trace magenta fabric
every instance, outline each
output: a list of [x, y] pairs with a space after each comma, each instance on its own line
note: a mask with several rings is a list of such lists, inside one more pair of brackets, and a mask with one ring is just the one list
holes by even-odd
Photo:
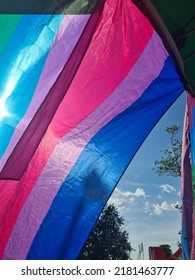
[[[17, 244], [18, 250], [14, 250], [15, 254], [11, 256], [17, 259], [25, 259], [35, 235], [50, 207], [61, 185], [66, 178], [82, 151], [93, 136], [105, 125], [116, 116], [122, 112], [138, 99], [151, 82], [158, 76], [163, 66], [168, 54], [164, 48], [160, 38], [155, 31], [150, 40], [143, 53], [124, 80], [106, 100], [91, 114], [74, 129], [69, 132], [59, 141], [40, 174], [39, 178], [35, 184], [33, 189], [21, 210], [10, 237], [4, 254], [7, 257], [11, 249], [14, 238], [14, 244]], [[23, 232], [23, 239], [21, 245], [20, 232], [27, 218], [29, 222], [29, 228]], [[44, 187], [49, 173], [50, 183], [54, 186], [50, 189], [44, 188]], [[59, 156], [67, 159], [59, 165]], [[148, 65], [147, 78], [144, 71], [140, 71], [140, 69], [144, 69]], [[152, 55], [154, 59], [152, 63], [148, 64], [149, 60]], [[137, 79], [139, 73], [139, 85], [137, 85]], [[34, 220], [33, 216], [39, 216], [36, 220]], [[53, 170], [53, 166], [59, 167]], [[128, 88], [132, 88], [129, 93]], [[22, 246], [23, 250], [18, 249]], [[158, 52], [154, 51], [158, 48]], [[39, 210], [37, 214], [37, 209]]]
[[[55, 83], [52, 86], [44, 101], [39, 108], [34, 117], [28, 126], [24, 133], [22, 138], [20, 139], [11, 155], [5, 164], [0, 174], [0, 179], [6, 179], [19, 180], [24, 173], [33, 155], [48, 127], [60, 103], [64, 97], [69, 87], [72, 82], [77, 71], [88, 47], [90, 43], [93, 34], [101, 14], [104, 4], [105, 0], [100, 0], [97, 5], [96, 9], [90, 18], [83, 32], [83, 33], [63, 69]], [[19, 165], [16, 170], [15, 165]]]
[[62, 70], [75, 46], [90, 16], [91, 15], [69, 15], [65, 16], [56, 35], [56, 37], [50, 51], [45, 65], [38, 83], [30, 105], [27, 110], [23, 118], [18, 125], [5, 152], [3, 156], [0, 160], [0, 172], [13, 151], [18, 142], [21, 138], [25, 130], [28, 126], [42, 103], [46, 97], [50, 89], [55, 82], [58, 76]]

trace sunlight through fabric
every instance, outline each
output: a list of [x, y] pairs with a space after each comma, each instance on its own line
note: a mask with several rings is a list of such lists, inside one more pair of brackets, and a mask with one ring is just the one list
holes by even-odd
[[[89, 1], [85, 0], [61, 1], [64, 13], [17, 14], [13, 15], [13, 26], [0, 31], [3, 37], [0, 53], [1, 67], [0, 96], [3, 100], [0, 123], [0, 258], [7, 260], [26, 259], [32, 260], [43, 259], [76, 259], [99, 216], [102, 210], [127, 167], [145, 139], [159, 120], [185, 89], [175, 64], [159, 35], [146, 17], [131, 0], [109, 0]], [[10, 22], [11, 16], [0, 15], [0, 23]], [[17, 0], [24, 4], [24, 0]], [[26, 6], [26, 13], [30, 10]], [[10, 8], [6, 5], [5, 10]]]

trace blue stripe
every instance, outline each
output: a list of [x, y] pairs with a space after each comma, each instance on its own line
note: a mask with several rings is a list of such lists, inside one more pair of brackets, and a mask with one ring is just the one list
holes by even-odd
[[102, 209], [124, 171], [145, 138], [154, 126], [169, 107], [183, 91], [184, 89], [175, 70], [172, 60], [168, 58], [162, 71], [158, 78], [152, 82], [152, 83], [144, 93], [132, 106], [116, 117], [108, 124], [100, 130], [86, 146], [67, 178], [61, 187], [33, 242], [27, 257], [29, 259], [75, 259], [87, 238], [95, 223]]
[[14, 91], [12, 93], [8, 98], [6, 102], [6, 108], [9, 114], [10, 115], [0, 119], [0, 157], [2, 156], [16, 127], [24, 115], [30, 103], [40, 76], [47, 58], [51, 46], [60, 23], [63, 18], [63, 15], [24, 15], [22, 18], [13, 35], [10, 39], [0, 58], [1, 63], [0, 72], [0, 89], [1, 87], [0, 96], [0, 100], [6, 93], [6, 88]]

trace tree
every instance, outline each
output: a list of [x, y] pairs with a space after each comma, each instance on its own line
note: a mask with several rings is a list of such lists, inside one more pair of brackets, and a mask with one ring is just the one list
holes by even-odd
[[153, 169], [159, 176], [168, 175], [166, 176], [180, 177], [181, 175], [181, 159], [182, 141], [176, 138], [176, 136], [180, 129], [181, 128], [176, 125], [172, 125], [172, 126], [166, 128], [165, 131], [169, 134], [171, 142], [171, 149], [167, 149], [160, 151], [163, 155], [160, 160], [156, 160], [155, 162], [155, 166]]
[[89, 237], [85, 245], [78, 258], [78, 259], [93, 260], [121, 260], [130, 259], [130, 254], [133, 249], [132, 248], [128, 239], [128, 233], [123, 230], [124, 222], [124, 218], [120, 217], [117, 209], [113, 204], [106, 206], [101, 215], [97, 223]]
[[[163, 155], [160, 160], [156, 160], [155, 162], [155, 166], [153, 169], [159, 176], [163, 176], [165, 175], [175, 177], [180, 177], [181, 175], [181, 163], [182, 145], [182, 141], [176, 138], [176, 136], [180, 129], [180, 127], [176, 125], [172, 125], [172, 126], [166, 128], [165, 131], [169, 134], [171, 143], [171, 149], [167, 149], [160, 151]], [[181, 213], [183, 207], [177, 204], [175, 206], [176, 209], [180, 210]], [[178, 240], [177, 246], [181, 248], [181, 244]], [[181, 235], [181, 231], [179, 231], [178, 235]]]
[[171, 256], [172, 256], [173, 253], [172, 252], [170, 245], [166, 244], [163, 244], [158, 247], [161, 247], [164, 251], [167, 259], [168, 258]]

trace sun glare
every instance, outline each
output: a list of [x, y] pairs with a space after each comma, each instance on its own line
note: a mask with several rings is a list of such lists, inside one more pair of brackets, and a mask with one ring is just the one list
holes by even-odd
[[5, 107], [4, 102], [1, 102], [0, 100], [0, 119], [8, 115], [8, 113]]

